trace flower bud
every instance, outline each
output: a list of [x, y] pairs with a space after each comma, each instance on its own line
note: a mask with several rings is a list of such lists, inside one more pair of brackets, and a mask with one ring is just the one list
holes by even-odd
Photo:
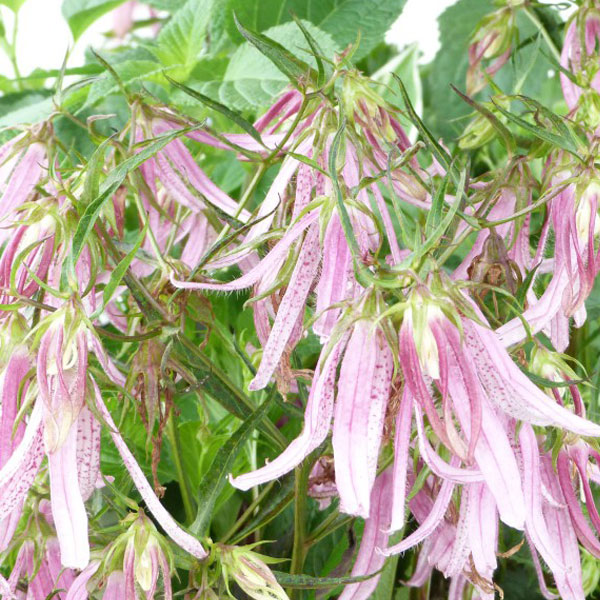
[[221, 560], [224, 576], [228, 579], [233, 579], [245, 593], [256, 600], [288, 600], [288, 596], [278, 583], [275, 577], [264, 561], [266, 557], [254, 552], [247, 546], [242, 547], [219, 545], [217, 547]]

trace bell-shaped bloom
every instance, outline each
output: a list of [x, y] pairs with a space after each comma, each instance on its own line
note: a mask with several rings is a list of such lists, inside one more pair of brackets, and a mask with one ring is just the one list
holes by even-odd
[[123, 557], [123, 573], [125, 585], [124, 596], [125, 600], [137, 600], [139, 588], [146, 598], [154, 598], [159, 580], [159, 574], [162, 580], [164, 600], [172, 600], [171, 577], [171, 571], [170, 562], [163, 548], [164, 543], [153, 524], [144, 514], [140, 513], [125, 535], [126, 539]]
[[[480, 22], [472, 38], [468, 53], [469, 65], [467, 72], [467, 94], [472, 95], [484, 88], [487, 83], [486, 77], [493, 77], [508, 60], [512, 50], [512, 41], [515, 34], [515, 17], [514, 10], [510, 5], [488, 15]], [[483, 69], [483, 61], [493, 61], [487, 67]]]
[[35, 188], [43, 179], [46, 174], [48, 163], [45, 145], [35, 139], [34, 132], [20, 135], [10, 140], [0, 147], [0, 244], [11, 236], [10, 231], [5, 229], [18, 219], [17, 209], [26, 202], [33, 199], [35, 192]]
[[552, 277], [540, 298], [529, 297], [529, 306], [522, 315], [515, 317], [496, 331], [506, 346], [522, 341], [529, 332], [534, 334], [541, 330], [547, 330], [551, 337], [557, 350], [563, 351], [568, 344], [568, 319], [575, 316], [575, 323], [580, 326], [585, 319], [585, 301], [591, 292], [595, 278], [600, 268], [600, 251], [597, 247], [597, 240], [600, 224], [598, 217], [598, 200], [600, 185], [595, 173], [566, 172], [562, 169], [552, 180], [558, 191], [550, 201], [550, 213], [555, 242]]
[[[67, 312], [52, 322], [41, 339], [37, 362], [37, 379], [43, 411], [43, 433], [45, 449], [48, 456], [52, 509], [64, 565], [76, 568], [84, 568], [89, 560], [88, 521], [84, 503], [84, 491], [88, 496], [93, 491], [98, 472], [99, 458], [99, 426], [89, 410], [85, 409], [87, 366], [87, 342], [84, 329], [68, 319], [73, 315]], [[83, 490], [77, 473], [81, 469], [86, 484]]]
[[[31, 541], [25, 541], [19, 551], [8, 582], [11, 592], [15, 594], [15, 598], [25, 598], [33, 600], [43, 600], [49, 597], [66, 600], [67, 596], [67, 591], [71, 586], [75, 578], [74, 572], [70, 569], [64, 569], [61, 562], [59, 544], [55, 538], [44, 539], [35, 544]], [[21, 589], [20, 583], [25, 586], [26, 595], [20, 596], [22, 592], [16, 590]]]
[[565, 72], [561, 71], [560, 76], [562, 89], [566, 104], [571, 111], [583, 108], [593, 127], [597, 127], [600, 114], [600, 105], [598, 95], [600, 91], [600, 74], [598, 70], [598, 42], [600, 38], [600, 14], [597, 8], [590, 3], [577, 11], [567, 29], [562, 49], [560, 62]]
[[[370, 511], [370, 497], [375, 478], [393, 372], [393, 357], [382, 329], [367, 316], [362, 316], [347, 328], [342, 325], [333, 336], [330, 345], [323, 350], [317, 366], [305, 412], [304, 430], [281, 455], [258, 470], [232, 479], [232, 484], [241, 489], [248, 489], [253, 486], [279, 477], [291, 470], [324, 441], [329, 431], [332, 418], [335, 479], [342, 511], [367, 518]], [[336, 395], [335, 390], [337, 366], [341, 363]]]

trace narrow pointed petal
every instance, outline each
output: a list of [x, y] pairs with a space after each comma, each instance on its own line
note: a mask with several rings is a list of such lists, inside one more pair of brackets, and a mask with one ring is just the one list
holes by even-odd
[[347, 335], [341, 338], [333, 347], [321, 366], [321, 358], [317, 365], [305, 412], [303, 431], [277, 458], [269, 462], [263, 467], [257, 470], [231, 479], [231, 483], [238, 489], [247, 490], [255, 486], [278, 478], [290, 471], [325, 440], [329, 431], [333, 409], [336, 371], [341, 353], [347, 340]]
[[0, 200], [0, 221], [4, 220], [8, 217], [23, 203], [27, 200], [42, 176], [47, 163], [45, 147], [38, 143], [34, 143], [29, 146], [15, 167], [12, 173], [9, 181]]
[[557, 471], [561, 489], [565, 499], [573, 525], [574, 529], [581, 544], [593, 555], [597, 558], [600, 558], [600, 543], [589, 525], [584, 515], [572, 485], [570, 471], [570, 462], [567, 454], [563, 451], [558, 453], [557, 464]]
[[472, 513], [475, 508], [472, 504], [473, 497], [470, 490], [472, 486], [466, 484], [462, 489], [460, 509], [458, 522], [456, 526], [456, 533], [454, 543], [449, 558], [448, 563], [443, 571], [445, 576], [455, 578], [459, 577], [468, 558], [471, 551], [469, 541], [470, 524], [472, 517]]
[[470, 490], [472, 512], [469, 524], [469, 544], [475, 567], [480, 574], [490, 578], [497, 565], [496, 555], [498, 540], [498, 514], [495, 501], [487, 485], [482, 483], [469, 486]]
[[269, 253], [254, 267], [238, 279], [230, 282], [187, 282], [178, 280], [171, 274], [171, 281], [175, 287], [186, 289], [200, 289], [222, 291], [231, 291], [244, 289], [250, 287], [260, 281], [261, 278], [270, 274], [274, 266], [278, 264], [283, 257], [285, 257], [291, 245], [301, 236], [305, 229], [317, 220], [319, 213], [318, 211], [311, 211], [290, 228]]
[[422, 457], [433, 473], [444, 479], [449, 479], [457, 483], [474, 483], [483, 481], [484, 477], [482, 473], [479, 469], [468, 469], [456, 467], [448, 463], [441, 458], [430, 445], [425, 433], [422, 411], [419, 406], [415, 406], [416, 421], [418, 437], [419, 450]]
[[503, 347], [495, 333], [471, 321], [464, 320], [466, 342], [471, 350], [478, 374], [492, 402], [514, 418], [538, 425], [553, 425], [564, 428], [580, 435], [596, 437], [600, 436], [600, 426], [580, 417], [554, 402], [527, 377], [516, 365]]
[[88, 499], [96, 488], [96, 483], [98, 479], [100, 468], [100, 452], [101, 426], [88, 408], [84, 407], [78, 418], [77, 427], [77, 459], [78, 479], [82, 497], [85, 502]]
[[541, 470], [542, 482], [553, 497], [558, 499], [562, 507], [557, 509], [545, 503], [543, 509], [544, 515], [551, 539], [560, 542], [556, 544], [556, 551], [560, 557], [565, 570], [554, 574], [555, 582], [561, 597], [566, 600], [583, 600], [585, 596], [583, 592], [583, 581], [579, 548], [573, 522], [569, 514], [569, 509], [565, 506], [566, 500], [561, 490], [561, 486], [552, 465], [552, 458], [547, 455], [541, 458]]
[[316, 313], [320, 315], [313, 325], [314, 332], [322, 338], [328, 337], [339, 317], [341, 308], [328, 308], [353, 295], [356, 284], [354, 277], [352, 256], [345, 237], [338, 214], [334, 212], [327, 226], [323, 243], [323, 256], [321, 273], [316, 289]]
[[[389, 491], [393, 481], [393, 471], [388, 467], [376, 480], [371, 493], [371, 511], [368, 519], [366, 520], [360, 547], [351, 575], [356, 577], [375, 573], [381, 569], [385, 562], [385, 558], [377, 549], [386, 547], [388, 542], [391, 518], [392, 501]], [[378, 585], [380, 574], [365, 581], [346, 586], [338, 600], [368, 600]]]
[[340, 497], [340, 511], [368, 519], [371, 490], [375, 478], [384, 417], [390, 391], [393, 362], [391, 352], [381, 331], [375, 329], [371, 321], [362, 320], [357, 322], [347, 346], [340, 370], [332, 439], [335, 463], [336, 483]]
[[145, 502], [149, 511], [153, 514], [157, 521], [173, 541], [183, 549], [200, 560], [206, 558], [207, 554], [199, 541], [180, 527], [174, 520], [170, 514], [161, 504], [132, 453], [121, 436], [114, 422], [110, 413], [104, 403], [97, 385], [94, 383], [97, 407], [110, 430], [110, 434], [133, 481]]
[[90, 580], [98, 570], [101, 564], [99, 561], [92, 561], [76, 578], [70, 587], [64, 600], [88, 600], [88, 596], [87, 585]]
[[411, 548], [427, 538], [434, 533], [437, 528], [442, 522], [447, 509], [450, 503], [455, 484], [448, 480], [443, 481], [430, 512], [417, 529], [411, 534], [399, 543], [395, 545], [382, 550], [383, 554], [387, 556], [401, 553]]
[[266, 345], [263, 350], [262, 360], [255, 376], [248, 386], [249, 390], [258, 390], [266, 387], [279, 364], [280, 360], [296, 324], [304, 310], [307, 297], [317, 273], [320, 257], [318, 228], [315, 224], [310, 227], [305, 238], [286, 291], [279, 307], [275, 321]]
[[537, 551], [541, 554], [545, 561], [553, 572], [559, 572], [564, 570], [564, 566], [555, 551], [556, 541], [551, 538], [543, 515], [542, 504], [539, 449], [533, 428], [528, 423], [522, 423], [519, 435], [519, 441], [523, 465], [523, 486], [526, 510], [526, 529]]
[[66, 567], [82, 569], [86, 567], [89, 562], [90, 552], [88, 537], [88, 518], [79, 486], [77, 460], [77, 427], [74, 426], [59, 449], [48, 454], [48, 459], [52, 513], [60, 546], [62, 563]]
[[[515, 456], [507, 437], [504, 427], [489, 405], [487, 398], [483, 395], [481, 408], [482, 408], [481, 432], [474, 454], [475, 461], [482, 473], [496, 501], [501, 518], [506, 524], [519, 529], [523, 529], [525, 516], [524, 503], [520, 481], [520, 475]], [[450, 367], [449, 388], [452, 399], [468, 398], [467, 383], [462, 376], [462, 371], [456, 364], [460, 357], [452, 356]], [[463, 429], [469, 434], [471, 422], [468, 406], [458, 401], [454, 401], [455, 411]]]

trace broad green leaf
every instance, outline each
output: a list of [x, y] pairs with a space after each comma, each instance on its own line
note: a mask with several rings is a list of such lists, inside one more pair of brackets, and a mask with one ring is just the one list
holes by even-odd
[[24, 94], [10, 94], [0, 98], [0, 128], [9, 127], [26, 124], [35, 124], [48, 118], [52, 112], [54, 107], [52, 98], [42, 93], [35, 92]]
[[274, 394], [271, 394], [263, 404], [258, 408], [245, 420], [220, 449], [202, 482], [197, 497], [198, 508], [196, 519], [189, 529], [196, 535], [207, 535], [213, 510], [218, 497], [226, 483], [236, 458], [256, 428], [260, 424], [273, 402]]
[[156, 137], [153, 142], [147, 145], [135, 155], [128, 158], [112, 170], [100, 187], [99, 195], [87, 205], [83, 214], [80, 219], [72, 241], [72, 253], [73, 265], [77, 261], [88, 236], [92, 230], [102, 208], [107, 200], [111, 198], [124, 181], [128, 174], [165, 147], [170, 142], [183, 134], [186, 130], [176, 130]]
[[125, 0], [64, 0], [62, 6], [62, 13], [68, 23], [75, 40], [77, 40], [86, 29], [96, 20], [106, 13], [124, 3]]
[[143, 0], [145, 4], [157, 9], [167, 11], [173, 13], [181, 8], [186, 2], [186, 0]]
[[[239, 110], [256, 109], [268, 105], [289, 83], [288, 78], [267, 58], [247, 41], [236, 50], [222, 78], [217, 75], [212, 81], [207, 81], [198, 89], [203, 93], [231, 108]], [[315, 69], [317, 63], [307, 49], [308, 45], [301, 31], [295, 23], [291, 22], [268, 29], [264, 34], [276, 42], [285, 46], [289, 51]], [[308, 22], [303, 22], [306, 29], [319, 45], [326, 56], [331, 56], [341, 49], [329, 35]]]
[[213, 6], [213, 0], [188, 0], [172, 17], [162, 29], [157, 39], [157, 45], [151, 49], [163, 65], [169, 67], [176, 65], [180, 66], [179, 72], [175, 73], [174, 77], [184, 79], [188, 76], [195, 63], [198, 59], [205, 45], [205, 37]]
[[356, 60], [366, 55], [381, 42], [385, 34], [400, 14], [407, 0], [321, 0], [317, 1], [297, 0], [226, 0], [227, 5], [225, 26], [231, 38], [240, 42], [240, 35], [236, 29], [232, 14], [236, 14], [239, 21], [252, 30], [265, 33], [270, 28], [291, 21], [294, 15], [306, 22], [310, 23], [330, 35], [338, 48], [343, 49], [355, 42], [360, 34], [360, 44], [355, 56]]
[[20, 7], [23, 5], [26, 0], [0, 0], [0, 5], [2, 5], [6, 6], [11, 9], [15, 13], [19, 11]]

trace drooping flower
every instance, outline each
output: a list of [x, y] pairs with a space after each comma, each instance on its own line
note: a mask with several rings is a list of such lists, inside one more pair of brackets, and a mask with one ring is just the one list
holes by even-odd
[[[513, 0], [506, 2], [507, 6], [501, 8], [483, 18], [472, 37], [468, 52], [469, 66], [467, 72], [467, 94], [473, 95], [482, 89], [487, 84], [486, 77], [493, 77], [509, 59], [512, 49], [512, 41], [516, 34], [515, 17], [515, 8], [522, 2]], [[484, 61], [492, 60], [491, 64], [485, 68], [482, 67]]]
[[598, 41], [600, 37], [600, 15], [596, 2], [588, 2], [583, 4], [575, 13], [572, 20], [567, 29], [562, 49], [560, 62], [563, 69], [560, 74], [561, 85], [566, 104], [570, 111], [576, 114], [578, 118], [595, 130], [600, 123], [600, 73], [598, 69], [599, 56], [598, 51]]
[[[218, 545], [216, 546], [224, 579], [227, 583], [233, 579], [247, 595], [256, 600], [288, 600], [288, 597], [265, 562], [274, 560], [252, 551], [251, 547]], [[229, 594], [232, 598], [231, 593], [228, 588]]]
[[[333, 417], [332, 439], [334, 454], [335, 479], [342, 511], [367, 518], [369, 514], [371, 490], [375, 480], [385, 417], [393, 373], [392, 353], [383, 330], [369, 315], [378, 301], [367, 294], [359, 309], [365, 312], [348, 325], [343, 322], [334, 335], [335, 341], [323, 351], [318, 363], [305, 412], [305, 422], [302, 434], [277, 458], [258, 470], [232, 479], [231, 483], [242, 490], [281, 476], [292, 469], [325, 440]], [[337, 365], [341, 363], [340, 373], [335, 394]]]
[[20, 548], [15, 563], [8, 581], [11, 591], [16, 594], [22, 594], [16, 589], [22, 579], [27, 591], [25, 596], [16, 595], [17, 598], [25, 598], [33, 600], [42, 600], [52, 596], [62, 600], [67, 600], [67, 591], [71, 586], [75, 578], [74, 572], [70, 569], [64, 569], [61, 562], [59, 544], [55, 537], [44, 540], [34, 542], [30, 540], [24, 542]]
[[366, 520], [358, 554], [352, 569], [351, 575], [355, 577], [370, 575], [374, 576], [362, 582], [347, 585], [338, 600], [367, 600], [375, 590], [381, 575], [374, 575], [382, 568], [385, 562], [385, 557], [378, 549], [386, 547], [388, 543], [392, 505], [389, 490], [393, 481], [391, 469], [388, 468], [378, 476], [372, 489], [369, 516]]
[[[600, 268], [600, 251], [597, 241], [600, 224], [598, 220], [598, 194], [600, 187], [596, 173], [567, 168], [559, 165], [556, 172], [547, 174], [556, 192], [550, 203], [551, 224], [555, 237], [552, 277], [540, 298], [529, 297], [530, 305], [522, 315], [513, 318], [497, 330], [504, 344], [508, 346], [523, 340], [530, 331], [533, 335], [542, 329], [548, 330], [557, 350], [562, 352], [568, 344], [568, 325], [570, 317], [574, 317], [576, 325], [581, 325], [586, 317], [584, 302], [591, 292], [595, 278]], [[542, 239], [541, 245], [546, 244], [547, 234]]]

